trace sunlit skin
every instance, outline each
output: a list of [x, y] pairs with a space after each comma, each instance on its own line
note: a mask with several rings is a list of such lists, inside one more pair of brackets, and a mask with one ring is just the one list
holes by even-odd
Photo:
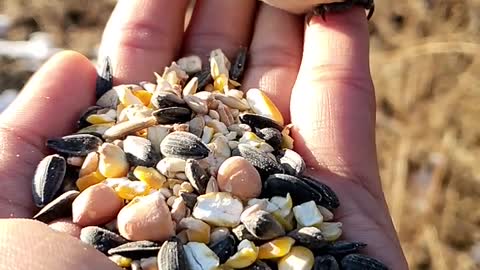
[[[199, 1], [190, 26], [184, 35], [184, 16], [189, 0], [144, 0], [140, 1], [120, 0], [107, 26], [102, 43], [101, 54], [111, 56], [116, 84], [153, 80], [153, 71], [160, 71], [179, 56], [194, 53], [205, 57], [211, 49], [222, 48], [231, 59], [240, 46], [250, 46], [250, 61], [243, 83], [243, 89], [260, 86], [279, 107], [287, 123], [292, 121], [296, 150], [304, 156], [310, 169], [308, 173], [327, 183], [338, 193], [341, 205], [334, 215], [344, 223], [344, 238], [369, 243], [365, 252], [381, 260], [395, 270], [408, 269], [385, 202], [378, 171], [375, 143], [375, 103], [374, 90], [369, 70], [369, 45], [367, 22], [364, 9], [354, 8], [348, 11], [329, 15], [326, 21], [316, 15], [306, 27], [303, 18], [260, 4], [253, 0], [231, 1], [219, 0]], [[29, 218], [36, 212], [31, 197], [31, 180], [36, 165], [48, 151], [43, 147], [46, 138], [64, 135], [72, 132], [77, 118], [82, 110], [94, 103], [96, 70], [89, 60], [75, 52], [62, 52], [51, 59], [34, 75], [16, 100], [0, 117], [0, 191], [0, 216], [6, 218]], [[26, 220], [5, 219], [0, 222], [0, 254], [0, 264], [8, 269], [119, 269], [103, 255], [84, 245], [69, 235], [55, 232], [43, 224]]]

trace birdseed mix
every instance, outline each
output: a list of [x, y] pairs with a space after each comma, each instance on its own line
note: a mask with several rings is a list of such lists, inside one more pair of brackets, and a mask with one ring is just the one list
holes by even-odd
[[33, 201], [41, 209], [33, 218], [48, 224], [62, 218], [68, 218], [81, 227], [80, 239], [98, 250], [123, 269], [140, 270], [177, 270], [250, 269], [262, 270], [359, 269], [388, 269], [385, 265], [373, 258], [360, 254], [366, 243], [339, 240], [342, 234], [342, 223], [335, 220], [334, 211], [340, 204], [335, 192], [325, 184], [304, 174], [306, 166], [301, 156], [294, 151], [294, 142], [290, 134], [291, 125], [286, 125], [278, 109], [261, 89], [239, 90], [247, 59], [247, 50], [242, 47], [232, 63], [220, 49], [212, 51], [206, 64], [197, 56], [189, 56], [172, 63], [162, 74], [155, 74], [156, 82], [141, 82], [137, 84], [113, 86], [110, 64], [108, 58], [97, 80], [97, 102], [78, 118], [78, 132], [63, 137], [47, 139], [46, 146], [57, 153], [45, 157], [38, 165], [33, 181]]

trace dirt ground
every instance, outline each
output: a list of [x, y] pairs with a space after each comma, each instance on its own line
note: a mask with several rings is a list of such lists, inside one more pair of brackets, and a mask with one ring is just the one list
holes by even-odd
[[[415, 270], [426, 269], [478, 269], [480, 265], [480, 137], [480, 81], [478, 75], [480, 71], [480, 0], [421, 0], [399, 1], [384, 0], [377, 3], [377, 11], [371, 23], [372, 71], [377, 91], [378, 119], [377, 137], [380, 166], [387, 200], [411, 268]], [[93, 57], [103, 28], [114, 5], [114, 0], [90, 1], [32, 0], [0, 0], [0, 13], [6, 14], [13, 19], [13, 26], [6, 36], [10, 40], [26, 40], [30, 33], [40, 30], [53, 34], [56, 46], [76, 50]], [[32, 73], [25, 70], [22, 64], [10, 59], [0, 59], [0, 89], [19, 88]]]

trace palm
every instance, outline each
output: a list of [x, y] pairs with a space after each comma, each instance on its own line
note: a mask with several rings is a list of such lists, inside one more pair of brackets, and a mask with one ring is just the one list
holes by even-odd
[[[208, 55], [209, 50], [220, 47], [231, 57], [239, 46], [250, 46], [250, 60], [248, 70], [243, 81], [243, 88], [259, 87], [265, 90], [279, 107], [287, 121], [292, 120], [297, 151], [306, 157], [310, 172], [333, 187], [340, 197], [341, 207], [335, 214], [344, 224], [346, 238], [369, 243], [367, 252], [375, 255], [396, 269], [405, 269], [406, 265], [388, 214], [381, 189], [376, 162], [374, 135], [374, 97], [368, 66], [368, 46], [366, 21], [361, 10], [355, 10], [346, 15], [329, 17], [327, 22], [313, 21], [305, 32], [305, 45], [303, 19], [263, 5], [259, 9], [255, 20], [256, 1], [252, 0], [236, 1], [199, 1], [189, 29], [183, 34], [183, 13], [189, 0], [169, 1], [163, 0], [129, 1], [121, 0], [105, 31], [101, 53], [112, 56], [116, 83], [129, 83], [152, 79], [152, 72], [161, 70], [180, 54]], [[95, 73], [93, 67], [81, 56], [69, 53], [58, 56], [33, 78], [14, 105], [2, 114], [0, 121], [0, 135], [3, 151], [0, 162], [1, 189], [7, 191], [0, 195], [0, 217], [31, 217], [34, 210], [31, 200], [30, 181], [35, 166], [45, 153], [43, 145], [45, 138], [69, 133], [76, 118], [81, 110], [93, 102]], [[83, 260], [86, 255], [77, 253], [77, 245], [70, 245], [70, 240], [54, 235], [57, 246], [65, 247], [64, 253], [76, 255], [63, 263], [73, 267], [72, 260]], [[34, 242], [19, 227], [36, 232], [45, 231], [37, 224], [9, 224], [19, 235]], [[106, 267], [100, 258], [98, 262], [91, 260], [91, 267]], [[44, 253], [48, 245], [37, 250]], [[55, 266], [45, 259], [44, 264]], [[180, 53], [178, 45], [184, 44]], [[0, 249], [5, 247], [0, 241]], [[49, 125], [37, 125], [44, 122]]]

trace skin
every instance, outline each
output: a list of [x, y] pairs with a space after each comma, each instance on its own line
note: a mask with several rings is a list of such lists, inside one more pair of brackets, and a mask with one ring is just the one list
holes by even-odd
[[[342, 204], [335, 214], [344, 224], [346, 239], [364, 241], [369, 245], [365, 252], [381, 260], [395, 270], [408, 269], [385, 202], [378, 171], [375, 143], [375, 106], [374, 89], [369, 70], [369, 48], [367, 22], [364, 9], [356, 8], [341, 14], [329, 14], [327, 21], [315, 16], [308, 25], [304, 25], [304, 18], [295, 16], [252, 0], [230, 1], [221, 0], [199, 1], [192, 19], [193, 23], [184, 34], [183, 16], [189, 0], [144, 0], [140, 1], [120, 0], [105, 31], [101, 49], [103, 55], [108, 54], [112, 59], [116, 84], [153, 80], [153, 71], [159, 71], [179, 56], [193, 53], [205, 56], [211, 49], [221, 47], [231, 58], [239, 46], [250, 45], [250, 64], [243, 82], [243, 89], [260, 86], [280, 108], [286, 120], [294, 124], [293, 134], [297, 151], [306, 157], [310, 174], [329, 184], [338, 194]], [[31, 198], [31, 181], [36, 165], [48, 151], [44, 147], [45, 138], [67, 134], [73, 131], [75, 121], [83, 109], [94, 103], [95, 67], [83, 56], [74, 52], [62, 52], [50, 59], [32, 78], [15, 101], [0, 117], [0, 191], [0, 217], [6, 218], [0, 221], [0, 254], [0, 264], [12, 269], [119, 269], [99, 253], [66, 234], [55, 232], [43, 224], [25, 219], [10, 219], [31, 217], [35, 211]]]

